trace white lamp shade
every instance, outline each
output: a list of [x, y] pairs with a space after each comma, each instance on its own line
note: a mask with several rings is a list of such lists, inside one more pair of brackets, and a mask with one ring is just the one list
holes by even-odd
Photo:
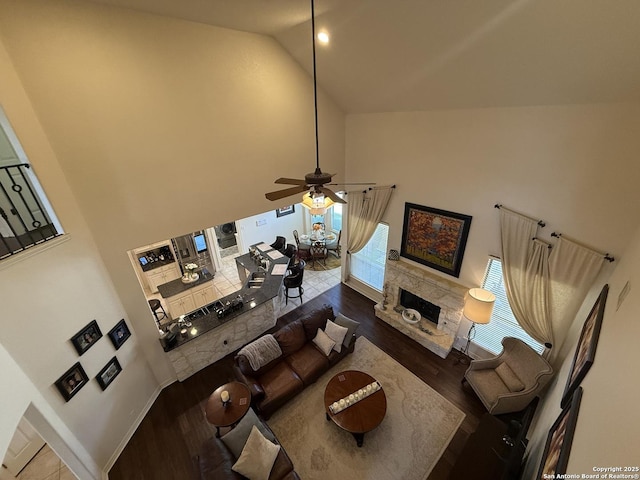
[[489, 323], [496, 298], [494, 294], [481, 288], [474, 288], [469, 290], [466, 296], [463, 312], [464, 317], [473, 322], [479, 324], [485, 324]]

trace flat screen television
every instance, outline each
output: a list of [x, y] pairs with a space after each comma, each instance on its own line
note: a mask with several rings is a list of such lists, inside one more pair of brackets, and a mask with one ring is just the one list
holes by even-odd
[[194, 235], [194, 241], [196, 249], [196, 252], [199, 253], [203, 252], [207, 250], [207, 246], [205, 236], [204, 234], [196, 234], [198, 235]]

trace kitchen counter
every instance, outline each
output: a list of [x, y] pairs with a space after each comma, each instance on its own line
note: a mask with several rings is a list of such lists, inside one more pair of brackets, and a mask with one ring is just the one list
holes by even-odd
[[185, 283], [179, 278], [158, 286], [158, 290], [161, 296], [165, 299], [179, 294], [214, 279], [214, 275], [208, 272], [204, 274], [201, 272], [198, 280], [190, 283]]
[[[179, 380], [183, 380], [197, 371], [218, 360], [227, 354], [249, 342], [274, 325], [276, 320], [277, 300], [284, 276], [272, 274], [274, 267], [281, 264], [288, 264], [290, 258], [284, 257], [274, 260], [263, 254], [270, 262], [261, 288], [248, 288], [248, 281], [244, 282], [244, 287], [234, 292], [188, 314], [185, 319], [192, 322], [185, 335], [178, 333], [175, 343], [169, 346], [161, 340], [164, 350], [168, 353]], [[236, 264], [250, 274], [259, 271], [259, 264], [252, 259], [249, 253], [236, 258]], [[185, 286], [203, 283], [199, 280]], [[203, 282], [210, 281], [213, 277], [209, 275]], [[182, 281], [178, 280], [165, 285], [173, 284]], [[165, 293], [172, 292], [167, 288]]]

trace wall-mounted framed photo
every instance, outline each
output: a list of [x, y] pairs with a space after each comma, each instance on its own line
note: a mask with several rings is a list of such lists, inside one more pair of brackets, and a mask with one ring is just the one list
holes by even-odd
[[124, 319], [122, 319], [109, 331], [108, 335], [116, 350], [118, 350], [122, 345], [131, 335], [130, 331]]
[[459, 275], [472, 217], [470, 216], [405, 202], [405, 209], [401, 248], [401, 256], [456, 277]]
[[606, 284], [601, 291], [588, 316], [583, 326], [575, 352], [573, 361], [562, 398], [560, 407], [565, 408], [569, 402], [575, 389], [579, 386], [594, 362], [596, 350], [602, 324], [609, 286]]
[[278, 218], [286, 215], [293, 214], [295, 211], [295, 205], [290, 205], [285, 207], [277, 209], [276, 210], [276, 214]]
[[552, 426], [549, 432], [538, 474], [536, 480], [559, 478], [559, 474], [565, 474], [569, 458], [570, 451], [576, 425], [580, 403], [583, 391], [581, 386], [575, 390], [569, 406], [563, 410]]
[[71, 338], [71, 341], [79, 355], [82, 355], [102, 337], [102, 333], [98, 325], [96, 320], [93, 320], [81, 330]]
[[114, 356], [97, 375], [96, 379], [103, 391], [107, 388], [116, 377], [122, 370], [122, 369], [116, 357]]
[[80, 363], [78, 361], [58, 379], [55, 383], [56, 386], [63, 397], [67, 402], [88, 382], [88, 377]]

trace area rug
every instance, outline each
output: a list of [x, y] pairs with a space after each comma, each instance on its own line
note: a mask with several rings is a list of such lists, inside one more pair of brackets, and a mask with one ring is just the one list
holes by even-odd
[[[445, 450], [465, 417], [464, 413], [396, 361], [363, 337], [359, 337], [356, 342], [354, 354], [349, 355], [273, 415], [268, 423], [291, 458], [295, 468], [303, 480], [348, 479], [393, 480], [425, 480]], [[324, 390], [329, 380], [342, 370], [362, 370], [380, 381], [387, 398], [387, 413], [381, 424], [373, 431], [365, 434], [363, 447], [358, 448], [353, 436], [326, 419], [324, 408]]]
[[324, 260], [316, 260], [315, 263], [311, 260], [305, 260], [306, 264], [305, 269], [311, 269], [317, 271], [331, 270], [337, 268], [341, 266], [341, 258], [338, 258], [331, 254]]

